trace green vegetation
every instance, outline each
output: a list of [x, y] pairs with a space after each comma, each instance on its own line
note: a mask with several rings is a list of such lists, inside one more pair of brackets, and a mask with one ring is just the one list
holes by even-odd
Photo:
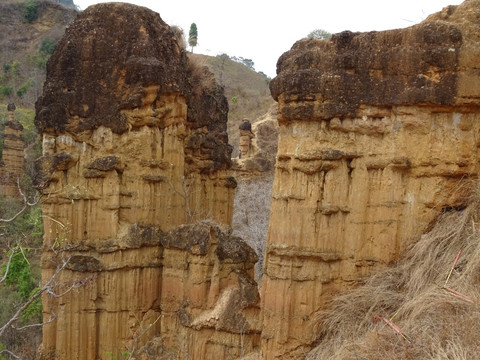
[[321, 29], [317, 29], [315, 30], [314, 30], [307, 35], [307, 38], [310, 39], [326, 40], [331, 38], [332, 36], [332, 34], [325, 30]]
[[190, 27], [189, 36], [188, 42], [191, 47], [191, 51], [193, 54], [193, 49], [196, 45], [197, 47], [198, 39], [198, 34], [197, 27], [195, 23], [192, 23]]
[[17, 59], [10, 63], [3, 64], [3, 73], [0, 77], [0, 100], [5, 100], [8, 102], [21, 102], [31, 89], [35, 89], [34, 95], [32, 99], [27, 99], [29, 103], [33, 104], [39, 92], [38, 85], [45, 74], [46, 70], [46, 64], [54, 50], [56, 44], [56, 40], [46, 36], [42, 41], [38, 53], [28, 56], [26, 63], [22, 65]]
[[54, 49], [57, 41], [49, 37], [47, 37], [42, 40], [42, 41], [39, 52], [42, 53], [50, 55], [53, 54]]
[[23, 84], [22, 85], [17, 91], [16, 93], [19, 98], [23, 97], [28, 90], [33, 84], [34, 83], [30, 80], [29, 80]]
[[[36, 100], [40, 94], [46, 75], [46, 64], [53, 51], [58, 40], [63, 36], [65, 27], [76, 17], [75, 6], [71, 0], [52, 1], [42, 0], [2, 0], [0, 4], [0, 53], [0, 102], [5, 103], [13, 102], [17, 105], [33, 108]], [[69, 6], [70, 9], [59, 5], [59, 3]]]
[[[14, 288], [22, 301], [27, 301], [31, 293], [36, 287], [36, 282], [34, 277], [30, 268], [30, 264], [27, 257], [30, 249], [19, 248], [19, 252], [12, 254], [11, 250], [6, 253], [7, 256], [13, 256], [10, 265], [8, 273], [6, 275], [5, 284]], [[6, 269], [6, 265], [4, 265], [2, 269], [2, 276], [5, 275]]]
[[[2, 305], [0, 309], [0, 326], [6, 323], [22, 305], [26, 303], [38, 289], [40, 282], [40, 269], [39, 265], [43, 232], [43, 222], [40, 204], [26, 209], [23, 213], [12, 221], [0, 223], [0, 278], [6, 275], [4, 281], [0, 283], [0, 297]], [[18, 107], [15, 111], [15, 117], [23, 126], [22, 135], [25, 141], [26, 149], [25, 176], [20, 181], [20, 185], [24, 193], [30, 198], [32, 197], [31, 177], [33, 166], [33, 160], [38, 156], [39, 144], [35, 127], [33, 123], [34, 110]], [[17, 333], [13, 328], [6, 331], [0, 339], [0, 343], [10, 350], [14, 349], [18, 353], [34, 353], [40, 341], [40, 327], [33, 327]], [[42, 307], [40, 296], [28, 306], [17, 322], [18, 327], [30, 324], [42, 323]], [[23, 201], [16, 199], [0, 197], [0, 219], [10, 219], [24, 207]], [[4, 125], [8, 115], [6, 104], [0, 104], [0, 143], [3, 147]], [[6, 274], [8, 258], [11, 258], [10, 265]]]
[[35, 1], [31, 0], [28, 0], [25, 5], [24, 14], [25, 20], [29, 23], [31, 23], [38, 18], [38, 5]]
[[44, 73], [46, 72], [46, 65], [48, 60], [53, 53], [56, 45], [57, 41], [51, 38], [47, 37], [43, 39], [41, 44], [40, 48], [37, 54], [29, 56], [27, 60], [28, 64], [40, 70]]
[[0, 96], [1, 98], [10, 96], [13, 92], [13, 88], [10, 86], [1, 85], [0, 88]]
[[[0, 297], [2, 301], [2, 307], [0, 307], [0, 325], [5, 324], [12, 317], [19, 307], [26, 303], [37, 290], [40, 283], [39, 258], [41, 248], [43, 229], [40, 204], [29, 208], [13, 221], [1, 224], [0, 247], [0, 260], [2, 264], [0, 271], [0, 279], [6, 274], [5, 281], [0, 284]], [[14, 336], [10, 330], [1, 338], [0, 342], [9, 349], [30, 347], [35, 348], [39, 344], [33, 341], [37, 333], [32, 329], [23, 336]], [[23, 312], [17, 326], [21, 326], [42, 322], [42, 309], [40, 297], [38, 298]], [[0, 218], [9, 219], [24, 206], [19, 201], [0, 197]], [[6, 273], [8, 260], [11, 256], [10, 264]]]
[[108, 351], [104, 353], [106, 354], [105, 355], [106, 359], [111, 360], [119, 360], [128, 359], [130, 356], [130, 352], [128, 351], [121, 351], [117, 354], [112, 353], [114, 352]]

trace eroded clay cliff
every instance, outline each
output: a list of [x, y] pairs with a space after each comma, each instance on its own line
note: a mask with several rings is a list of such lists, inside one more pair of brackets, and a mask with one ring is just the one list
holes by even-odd
[[15, 119], [15, 105], [12, 103], [7, 105], [8, 119], [5, 123], [4, 143], [3, 144], [2, 155], [0, 161], [0, 194], [9, 197], [20, 197], [19, 188], [20, 183], [24, 176], [24, 151], [25, 145], [22, 136], [23, 127], [18, 120]]
[[118, 357], [127, 350], [139, 359], [150, 355], [174, 356], [183, 351], [194, 359], [221, 358], [227, 353], [237, 356], [259, 344], [258, 304], [259, 299], [252, 272], [257, 257], [252, 250], [222, 226], [231, 224], [235, 183], [229, 172], [231, 148], [226, 135], [228, 105], [221, 89], [206, 69], [193, 66], [177, 42], [174, 32], [161, 19], [159, 15], [145, 8], [119, 3], [94, 5], [81, 13], [66, 32], [48, 63], [44, 91], [36, 105], [36, 124], [43, 138], [43, 155], [36, 163], [37, 172], [36, 185], [42, 191], [45, 232], [42, 276], [45, 283], [63, 260], [69, 263], [58, 280], [66, 288], [76, 284], [79, 289], [57, 299], [45, 294], [43, 302], [45, 320], [56, 319], [44, 326], [41, 353], [44, 359], [98, 359]]
[[381, 32], [360, 33], [344, 32], [333, 36], [331, 40], [301, 40], [278, 60], [276, 78], [272, 80], [270, 88], [279, 105], [279, 142], [262, 287], [263, 353], [266, 359], [301, 358], [313, 338], [312, 317], [331, 295], [363, 279], [376, 269], [397, 259], [414, 237], [420, 235], [441, 212], [460, 208], [469, 183], [479, 173], [480, 121], [480, 75], [477, 68], [480, 58], [480, 1], [468, 0], [459, 7], [451, 6], [411, 28]]
[[77, 290], [57, 299], [45, 294], [43, 304], [45, 320], [55, 319], [44, 327], [42, 352], [43, 359], [106, 359], [134, 349], [136, 358], [159, 358], [226, 359], [248, 354], [266, 359], [303, 359], [315, 337], [312, 318], [331, 296], [359, 282], [379, 268], [395, 261], [414, 238], [423, 233], [440, 213], [461, 208], [471, 179], [478, 176], [480, 153], [480, 78], [477, 65], [480, 59], [480, 0], [467, 0], [462, 6], [447, 8], [412, 28], [382, 32], [335, 34], [330, 41], [301, 40], [278, 60], [278, 75], [271, 83], [272, 96], [278, 101], [279, 140], [261, 296], [253, 279], [254, 251], [223, 226], [231, 223], [236, 182], [229, 173], [231, 149], [226, 134], [227, 101], [207, 70], [191, 65], [170, 28], [154, 13], [144, 8], [115, 3], [97, 5], [80, 14], [57, 47], [49, 63], [44, 93], [37, 103], [37, 125], [43, 137], [43, 156], [37, 163], [37, 186], [44, 196], [45, 250], [42, 259], [43, 282], [49, 280], [60, 260], [70, 260], [58, 280], [65, 288], [78, 284]]

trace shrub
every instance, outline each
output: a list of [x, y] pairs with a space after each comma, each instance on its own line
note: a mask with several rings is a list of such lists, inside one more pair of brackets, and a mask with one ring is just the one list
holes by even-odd
[[13, 88], [9, 86], [0, 86], [0, 95], [1, 97], [10, 96], [13, 92]]
[[24, 13], [25, 20], [29, 23], [31, 23], [37, 18], [38, 14], [38, 6], [36, 2], [31, 0], [27, 1], [27, 2], [25, 6]]
[[17, 96], [21, 98], [28, 90], [32, 85], [32, 81], [28, 81], [22, 85], [16, 92]]
[[50, 55], [52, 54], [56, 45], [56, 40], [55, 40], [51, 38], [47, 37], [42, 40], [42, 41], [40, 49], [40, 53], [42, 53]]
[[[30, 269], [30, 265], [25, 255], [26, 251], [26, 250], [18, 252], [13, 256], [6, 279], [5, 281], [6, 285], [15, 286], [17, 291], [21, 298], [25, 301], [28, 299], [30, 294], [35, 287], [36, 283]], [[2, 273], [4, 273], [6, 269], [6, 266], [4, 266]]]

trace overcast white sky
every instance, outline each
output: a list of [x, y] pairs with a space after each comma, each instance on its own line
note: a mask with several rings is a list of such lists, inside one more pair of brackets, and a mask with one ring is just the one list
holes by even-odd
[[[193, 52], [214, 56], [222, 53], [253, 60], [256, 71], [261, 71], [273, 78], [276, 73], [276, 63], [280, 55], [291, 48], [294, 42], [306, 36], [315, 29], [323, 29], [335, 34], [344, 30], [361, 31], [383, 30], [407, 27], [422, 21], [430, 14], [439, 11], [447, 5], [459, 5], [463, 0], [301, 0], [295, 1], [273, 0], [242, 0], [236, 1], [214, 0], [142, 0], [129, 0], [125, 2], [147, 7], [157, 12], [167, 24], [180, 26], [188, 36], [191, 23], [196, 23], [198, 31], [198, 45]], [[82, 10], [93, 4], [108, 1], [73, 0]]]

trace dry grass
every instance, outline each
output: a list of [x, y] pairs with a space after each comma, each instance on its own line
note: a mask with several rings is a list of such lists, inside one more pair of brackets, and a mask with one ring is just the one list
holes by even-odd
[[451, 211], [443, 214], [429, 232], [408, 250], [403, 260], [395, 266], [369, 279], [366, 284], [334, 299], [328, 308], [318, 315], [318, 331], [319, 337], [316, 348], [309, 354], [308, 359], [435, 359], [480, 359], [480, 333], [476, 328], [480, 322], [480, 187], [478, 184], [473, 194], [468, 200], [468, 207], [461, 211]]
[[200, 98], [202, 94], [218, 87], [218, 85], [213, 74], [202, 62], [201, 59], [195, 57], [189, 56], [187, 65], [188, 69], [189, 79], [193, 89], [193, 93], [196, 98]]

